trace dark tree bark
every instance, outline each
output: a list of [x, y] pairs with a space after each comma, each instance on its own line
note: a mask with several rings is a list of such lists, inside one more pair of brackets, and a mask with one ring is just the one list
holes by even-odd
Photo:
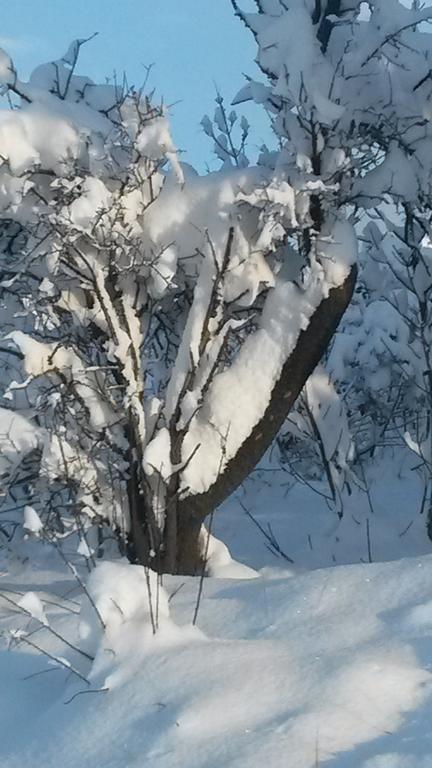
[[174, 569], [175, 573], [186, 575], [201, 575], [205, 569], [205, 565], [201, 534], [202, 524], [202, 517], [194, 515], [192, 511], [187, 511], [178, 504], [177, 529], [177, 545]]
[[127, 459], [129, 470], [126, 488], [130, 520], [130, 524], [127, 542], [127, 555], [131, 563], [138, 563], [160, 570], [159, 563], [160, 558], [161, 538], [160, 531], [148, 498], [146, 479], [142, 469], [143, 459], [142, 448], [139, 443], [139, 439], [135, 427], [133, 414], [129, 413], [129, 426], [126, 431], [126, 437], [129, 447], [127, 454]]

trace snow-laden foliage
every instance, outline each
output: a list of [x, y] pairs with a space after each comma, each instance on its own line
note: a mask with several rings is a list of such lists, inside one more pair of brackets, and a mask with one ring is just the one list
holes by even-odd
[[299, 177], [291, 182], [269, 168], [229, 169], [202, 178], [180, 164], [169, 131], [166, 114], [139, 90], [115, 84], [98, 85], [75, 71], [82, 41], [76, 41], [62, 59], [36, 69], [27, 84], [20, 81], [11, 61], [3, 55], [2, 84], [12, 106], [0, 118], [2, 350], [4, 402], [26, 419], [26, 429], [33, 435], [31, 446], [18, 446], [6, 472], [5, 506], [13, 499], [35, 510], [49, 537], [65, 535], [77, 526], [83, 537], [89, 522], [107, 520], [123, 541], [128, 536], [141, 557], [162, 559], [177, 537], [177, 501], [209, 490], [264, 416], [281, 371], [321, 302], [347, 278], [356, 250], [352, 225], [338, 212], [329, 219], [323, 237], [307, 252], [298, 248], [310, 229], [309, 202], [313, 185]]
[[[204, 117], [203, 127], [215, 143], [223, 169], [202, 178], [178, 160], [164, 111], [138, 90], [117, 83], [99, 85], [75, 73], [82, 40], [74, 42], [62, 60], [37, 68], [27, 83], [21, 82], [9, 56], [2, 54], [1, 83], [12, 109], [4, 110], [0, 120], [2, 251], [2, 350], [5, 405], [25, 419], [33, 448], [10, 453], [10, 436], [6, 435], [6, 507], [12, 498], [33, 509], [51, 535], [59, 536], [77, 525], [83, 536], [88, 523], [106, 519], [122, 540], [133, 542], [133, 556], [171, 570], [192, 529], [197, 548], [202, 520], [248, 474], [272, 440], [302, 386], [323, 353], [351, 296], [359, 233], [377, 209], [383, 222], [388, 209], [411, 216], [402, 238], [409, 252], [419, 247], [407, 233], [420, 219], [426, 236], [430, 178], [430, 39], [421, 25], [431, 17], [432, 9], [408, 8], [398, 2], [316, 2], [271, 0], [257, 3], [257, 14], [235, 10], [255, 36], [264, 83], [249, 80], [234, 101], [253, 99], [268, 111], [278, 143], [277, 151], [263, 148], [258, 167], [247, 167], [244, 151], [248, 127], [240, 122], [240, 143], [235, 142], [237, 114], [227, 112], [220, 96], [213, 122]], [[291, 421], [299, 434], [311, 434], [326, 473], [331, 498], [337, 505], [353, 449], [343, 405], [327, 375], [319, 370], [308, 384]], [[411, 338], [409, 324], [399, 323], [395, 338], [395, 308], [386, 306], [380, 321], [399, 350]], [[327, 367], [347, 399], [346, 375], [342, 341], [335, 346]], [[374, 327], [383, 305], [381, 299], [364, 313], [360, 336]], [[378, 343], [377, 371], [366, 386], [377, 386], [385, 377]], [[401, 239], [397, 224], [379, 228], [380, 236]], [[366, 345], [358, 338], [356, 367], [368, 352], [373, 332]], [[425, 437], [407, 432], [406, 442], [421, 448]], [[357, 293], [356, 308], [364, 307]]]
[[[336, 338], [326, 369], [332, 380], [317, 402], [320, 424], [312, 424], [305, 408], [308, 398], [307, 387], [287, 425], [281, 442], [282, 452], [295, 474], [314, 477], [313, 453], [329, 481], [330, 496], [334, 498], [332, 474], [342, 482], [347, 462], [353, 455], [353, 439], [360, 457], [387, 439], [397, 443], [404, 434], [408, 445], [430, 464], [428, 447], [430, 400], [428, 379], [430, 346], [428, 242], [430, 237], [430, 155], [431, 37], [424, 23], [432, 18], [432, 8], [390, 0], [373, 2], [312, 0], [257, 0], [257, 13], [246, 13], [233, 1], [234, 9], [256, 38], [258, 49], [257, 61], [266, 77], [265, 83], [250, 79], [237, 95], [235, 104], [251, 99], [267, 108], [281, 148], [275, 153], [264, 148], [260, 161], [296, 187], [299, 179], [316, 190], [310, 212], [315, 230], [322, 230], [336, 210], [344, 210], [364, 243], [360, 282], [351, 307]], [[316, 392], [323, 380], [318, 372], [308, 386]], [[343, 395], [337, 407], [340, 415], [335, 425], [336, 393], [334, 383]], [[336, 454], [332, 454], [336, 432], [342, 436]]]
[[430, 202], [425, 195], [416, 206], [405, 205], [400, 211], [380, 208], [364, 229], [358, 289], [353, 302], [335, 339], [327, 367], [333, 380], [343, 395], [357, 456], [373, 456], [377, 448], [403, 445], [417, 457], [416, 465], [422, 477], [424, 493], [420, 511], [427, 513], [429, 535], [431, 535], [431, 487], [432, 468], [431, 437], [432, 395], [431, 380], [432, 307], [431, 303], [432, 271], [430, 236]]
[[247, 167], [249, 163], [246, 152], [246, 146], [250, 128], [248, 120], [243, 116], [239, 119], [236, 111], [232, 109], [228, 112], [225, 107], [223, 98], [219, 93], [216, 98], [216, 107], [212, 121], [207, 114], [202, 118], [201, 123], [202, 128], [205, 134], [213, 140], [213, 147], [215, 155], [222, 162], [222, 167], [229, 168], [234, 166], [239, 167]]
[[297, 480], [305, 481], [319, 479], [324, 475], [327, 483], [326, 497], [338, 514], [342, 516], [343, 508], [342, 494], [346, 480], [351, 474], [350, 466], [355, 456], [355, 446], [346, 408], [332, 380], [324, 366], [320, 365], [309, 378], [297, 402], [296, 407], [288, 418], [280, 434], [278, 442], [282, 463]]

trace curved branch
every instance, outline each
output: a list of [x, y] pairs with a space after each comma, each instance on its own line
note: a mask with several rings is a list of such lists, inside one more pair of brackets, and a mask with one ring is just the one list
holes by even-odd
[[265, 412], [237, 453], [228, 463], [213, 485], [205, 492], [184, 498], [179, 502], [178, 515], [202, 520], [228, 497], [247, 477], [257, 464], [271, 444], [290, 411], [308, 378], [324, 354], [352, 297], [357, 275], [357, 267], [353, 266], [348, 277], [342, 285], [331, 290], [328, 297], [321, 302], [311, 319], [307, 329], [300, 333], [296, 346], [283, 368], [279, 379], [273, 389], [269, 403]]

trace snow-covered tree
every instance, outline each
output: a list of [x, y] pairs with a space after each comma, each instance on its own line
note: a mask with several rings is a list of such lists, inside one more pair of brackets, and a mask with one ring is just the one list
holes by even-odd
[[[398, 2], [317, 2], [261, 0], [256, 14], [238, 13], [257, 38], [259, 64], [268, 81], [264, 84], [249, 80], [235, 101], [252, 98], [269, 110], [280, 146], [273, 153], [264, 149], [257, 168], [229, 168], [202, 179], [178, 163], [163, 111], [154, 107], [142, 93], [116, 85], [97, 86], [74, 73], [80, 42], [74, 43], [63, 59], [36, 71], [28, 83], [21, 83], [7, 55], [2, 58], [3, 89], [20, 102], [1, 122], [6, 303], [16, 302], [14, 328], [4, 335], [8, 349], [23, 358], [24, 382], [10, 382], [5, 395], [39, 423], [41, 447], [35, 503], [59, 516], [62, 503], [75, 519], [85, 516], [108, 519], [131, 544], [132, 556], [159, 569], [194, 571], [199, 563], [202, 520], [248, 475], [277, 433], [296, 397], [327, 346], [352, 293], [357, 249], [356, 227], [366, 211], [388, 200], [394, 204], [411, 202], [428, 183], [429, 39], [418, 26], [432, 15], [430, 9], [407, 8]], [[165, 172], [164, 161], [170, 161], [174, 174]], [[62, 502], [47, 504], [54, 492]]]
[[[311, 227], [303, 236], [302, 257], [317, 249], [336, 220], [347, 219], [362, 242], [369, 239], [372, 224], [364, 231], [371, 217], [381, 219], [381, 238], [389, 229], [387, 254], [382, 255], [388, 275], [394, 267], [394, 254], [390, 252], [396, 238], [403, 239], [407, 212], [411, 223], [422, 221], [423, 237], [428, 234], [424, 214], [430, 203], [430, 153], [431, 37], [424, 25], [432, 16], [432, 9], [413, 1], [410, 7], [398, 0], [283, 0], [256, 0], [257, 13], [245, 13], [234, 0], [234, 10], [254, 36], [258, 46], [257, 62], [266, 78], [264, 83], [250, 78], [236, 98], [235, 104], [251, 99], [267, 108], [279, 145], [278, 152], [263, 151], [262, 162], [296, 187], [300, 177], [304, 186], [315, 189], [310, 206]], [[362, 280], [352, 311], [348, 313], [328, 361], [327, 371], [348, 395], [348, 411], [358, 450], [370, 450], [387, 428], [404, 392], [408, 403], [410, 386], [400, 367], [406, 363], [400, 349], [410, 341], [412, 331], [386, 299], [383, 284], [372, 300], [370, 291], [376, 264], [367, 264], [377, 256], [377, 244], [364, 249]], [[313, 441], [322, 458], [325, 444], [334, 445], [334, 408], [326, 408], [331, 388], [316, 387], [311, 380], [309, 389], [322, 392], [322, 401], [313, 399], [320, 416], [319, 437], [305, 409], [309, 394], [306, 389], [285, 431], [291, 445], [293, 440]], [[327, 465], [326, 476], [344, 466], [352, 450], [348, 438], [339, 443], [335, 466]], [[404, 259], [413, 257], [419, 268], [425, 259], [414, 253], [419, 244], [409, 242]], [[339, 425], [341, 433], [346, 434], [343, 417]], [[407, 302], [406, 289], [398, 292]], [[386, 348], [386, 336], [394, 352]], [[393, 388], [383, 397], [382, 389]]]
[[[4, 472], [7, 503], [17, 487], [25, 488], [19, 499], [35, 512], [51, 536], [60, 536], [77, 527], [83, 538], [90, 523], [105, 519], [127, 545], [130, 557], [160, 570], [195, 572], [202, 560], [202, 524], [207, 515], [248, 475], [272, 440], [297, 395], [325, 349], [350, 298], [353, 282], [354, 240], [351, 225], [337, 216], [319, 246], [304, 253], [303, 242], [311, 239], [310, 197], [313, 186], [301, 177], [290, 182], [271, 168], [233, 169], [202, 177], [178, 163], [163, 108], [155, 107], [141, 91], [118, 84], [97, 85], [75, 72], [81, 41], [76, 41], [62, 59], [36, 69], [28, 83], [21, 82], [8, 55], [1, 54], [1, 82], [11, 106], [0, 121], [2, 278], [4, 397], [34, 431], [31, 456], [21, 443], [11, 461], [10, 431], [4, 437], [10, 469]], [[33, 471], [23, 471], [31, 459]]]

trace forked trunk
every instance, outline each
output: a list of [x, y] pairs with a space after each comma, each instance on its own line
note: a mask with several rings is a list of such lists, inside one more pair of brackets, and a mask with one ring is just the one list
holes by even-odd
[[178, 504], [178, 517], [192, 515], [203, 521], [208, 514], [217, 507], [245, 480], [258, 463], [276, 436], [308, 379], [326, 351], [343, 315], [351, 300], [357, 275], [357, 267], [353, 266], [348, 276], [342, 285], [330, 290], [328, 297], [319, 304], [306, 329], [300, 333], [295, 348], [286, 362], [269, 398], [269, 404], [261, 419], [255, 426], [236, 454], [227, 464], [224, 470], [209, 489], [203, 493], [187, 497]]
[[202, 573], [204, 567], [201, 528], [205, 518], [231, 494], [249, 475], [273, 441], [309, 377], [325, 352], [351, 299], [355, 284], [357, 270], [354, 266], [342, 286], [332, 289], [316, 310], [306, 330], [301, 332], [294, 350], [286, 362], [270, 396], [267, 409], [237, 453], [228, 463], [213, 485], [206, 492], [179, 499], [176, 487], [170, 488], [165, 530], [158, 551], [153, 553], [149, 537], [151, 533], [145, 506], [145, 496], [139, 492], [139, 479], [136, 470], [128, 486], [131, 521], [130, 550], [133, 560], [163, 572], [191, 575]]

